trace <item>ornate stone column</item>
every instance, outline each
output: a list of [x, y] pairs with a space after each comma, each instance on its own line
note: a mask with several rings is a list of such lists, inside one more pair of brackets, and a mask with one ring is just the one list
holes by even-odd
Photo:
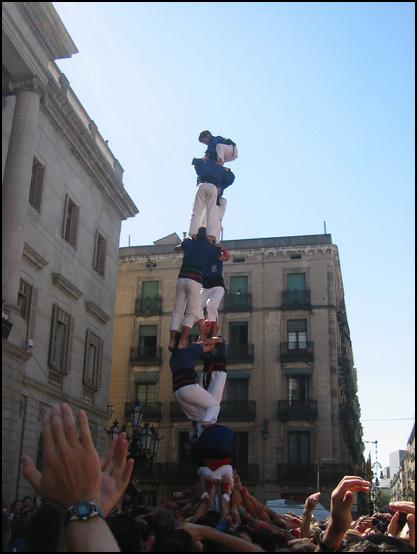
[[8, 148], [3, 184], [2, 199], [2, 302], [3, 308], [16, 309], [24, 241], [24, 229], [25, 219], [28, 207], [34, 150], [34, 143], [38, 121], [39, 108], [42, 92], [39, 79], [35, 77], [24, 81], [8, 83], [7, 95], [16, 95], [16, 99], [10, 140]]

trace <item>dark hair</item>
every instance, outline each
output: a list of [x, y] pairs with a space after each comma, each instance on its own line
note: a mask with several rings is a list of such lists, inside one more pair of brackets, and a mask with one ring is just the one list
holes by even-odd
[[245, 525], [242, 524], [237, 527], [235, 531], [237, 535], [240, 535], [240, 533], [244, 533], [248, 535], [251, 540], [253, 540], [253, 531], [249, 526]]
[[200, 227], [198, 230], [197, 235], [197, 239], [201, 240], [205, 240], [207, 236], [206, 233], [206, 227]]
[[170, 511], [164, 508], [159, 508], [153, 516], [152, 519], [152, 529], [155, 535], [158, 539], [168, 535], [175, 529], [175, 519], [174, 514]]
[[29, 552], [55, 552], [58, 544], [62, 515], [60, 510], [50, 504], [44, 504], [39, 510], [35, 512], [26, 524], [26, 540]]
[[144, 539], [144, 535], [146, 531], [145, 526], [147, 527], [144, 522], [140, 523], [136, 521], [133, 517], [127, 514], [117, 514], [107, 519], [108, 524], [120, 548], [121, 552], [142, 552], [142, 540]]
[[265, 551], [274, 552], [275, 550], [275, 540], [273, 536], [270, 532], [258, 530], [260, 531], [254, 531], [252, 540], [254, 544], [257, 544], [262, 547]]
[[208, 138], [212, 136], [211, 132], [207, 130], [204, 130], [200, 132], [198, 139], [200, 142], [203, 139]]
[[184, 530], [178, 528], [168, 535], [160, 539], [156, 540], [153, 547], [152, 552], [195, 552], [195, 547], [191, 535]]
[[365, 537], [350, 535], [343, 548], [343, 552], [415, 552], [415, 550], [406, 540], [386, 535], [369, 535]]

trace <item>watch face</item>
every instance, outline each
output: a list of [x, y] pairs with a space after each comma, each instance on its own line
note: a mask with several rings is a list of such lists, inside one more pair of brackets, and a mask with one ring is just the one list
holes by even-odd
[[92, 511], [92, 505], [87, 502], [78, 502], [74, 507], [74, 512], [80, 517], [85, 517], [89, 515]]

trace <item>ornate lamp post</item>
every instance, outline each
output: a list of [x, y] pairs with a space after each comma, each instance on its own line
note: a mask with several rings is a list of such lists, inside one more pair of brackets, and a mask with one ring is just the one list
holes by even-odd
[[119, 427], [119, 423], [117, 419], [115, 419], [112, 426], [108, 429], [106, 429], [106, 433], [110, 443], [115, 437], [116, 439], [121, 431], [121, 428]]

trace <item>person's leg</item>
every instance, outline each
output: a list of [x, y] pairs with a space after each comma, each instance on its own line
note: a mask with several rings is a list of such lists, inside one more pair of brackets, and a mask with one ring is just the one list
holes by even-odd
[[209, 297], [207, 301], [207, 317], [208, 321], [213, 322], [218, 322], [218, 309], [222, 299], [225, 291], [224, 287], [220, 286], [216, 286], [209, 289]]
[[207, 301], [209, 297], [211, 289], [208, 289], [202, 288], [200, 292], [200, 310], [198, 322], [199, 330], [200, 340], [204, 340], [205, 337], [206, 339], [206, 327], [204, 321], [204, 309], [207, 303]]
[[182, 335], [179, 344], [179, 348], [185, 348], [188, 344], [188, 336], [195, 322], [199, 320], [200, 310], [201, 284], [191, 279], [186, 279], [185, 289], [186, 299], [186, 308], [182, 324]]
[[213, 189], [215, 189], [216, 200], [217, 198], [217, 189], [214, 184], [206, 183], [200, 183], [197, 189], [193, 206], [191, 216], [189, 230], [189, 235], [193, 236], [197, 235], [199, 229], [202, 225], [205, 209], [206, 211], [206, 218], [208, 223], [209, 218], [208, 209], [207, 211], [208, 204], [212, 205], [212, 197], [214, 193]]
[[188, 412], [188, 413], [199, 414], [199, 417], [193, 417], [189, 419], [198, 420], [199, 430], [201, 430], [201, 426], [216, 423], [220, 408], [220, 403], [209, 393], [199, 385], [196, 384], [183, 387], [176, 392], [176, 397], [180, 392], [180, 396]]
[[221, 403], [227, 375], [225, 371], [212, 371], [211, 382], [207, 390], [219, 403]]
[[229, 162], [234, 160], [238, 157], [238, 153], [237, 148], [232, 145], [219, 144], [217, 145], [216, 146], [216, 151], [218, 159], [218, 161], [225, 163], [225, 162]]
[[177, 390], [174, 394], [175, 398], [179, 405], [181, 409], [188, 419], [194, 422], [198, 422], [205, 413], [205, 409], [199, 405], [195, 403], [194, 390], [199, 385], [187, 385]]
[[218, 191], [216, 186], [210, 183], [204, 183], [199, 186], [204, 186], [205, 199], [206, 215], [206, 235], [208, 239], [212, 238], [217, 239], [218, 230], [219, 226], [219, 212], [217, 204], [217, 195]]
[[178, 278], [176, 284], [176, 290], [175, 295], [176, 297], [174, 310], [171, 317], [170, 328], [170, 337], [169, 348], [174, 348], [175, 342], [176, 332], [181, 329], [181, 322], [184, 316], [184, 312], [186, 301], [186, 279]]
[[226, 209], [227, 201], [224, 197], [220, 197], [219, 204], [216, 203], [216, 205], [214, 209], [216, 211], [215, 228], [215, 234], [217, 243], [221, 242], [222, 222], [223, 217]]

